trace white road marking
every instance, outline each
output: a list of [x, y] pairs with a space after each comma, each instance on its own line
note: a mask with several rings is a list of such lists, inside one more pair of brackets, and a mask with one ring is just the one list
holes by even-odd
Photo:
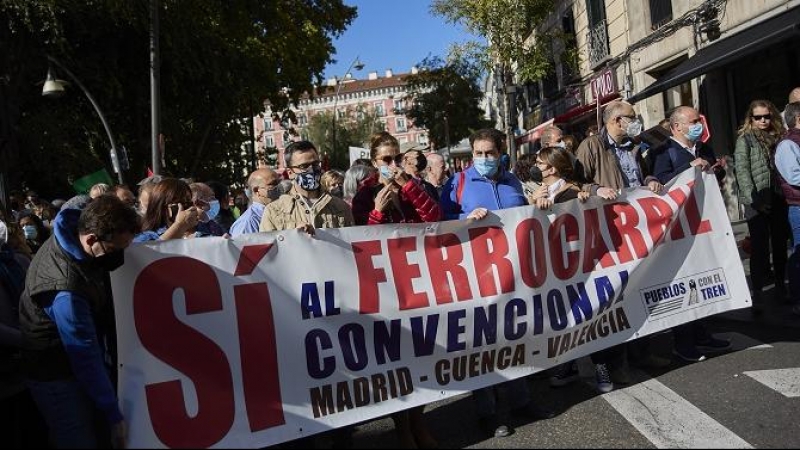
[[788, 398], [793, 398], [800, 397], [800, 368], [786, 368], [781, 369], [750, 371], [744, 372], [744, 374], [783, 395]]
[[613, 407], [645, 437], [658, 448], [754, 448], [750, 444], [657, 380], [650, 379], [631, 386], [604, 394], [603, 398]]

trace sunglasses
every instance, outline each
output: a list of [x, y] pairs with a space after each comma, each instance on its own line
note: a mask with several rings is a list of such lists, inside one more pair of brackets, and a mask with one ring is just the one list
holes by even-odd
[[388, 155], [385, 156], [379, 159], [387, 165], [391, 165], [393, 161], [397, 166], [401, 165], [404, 161], [404, 154], [401, 153], [393, 157]]
[[771, 114], [766, 114], [764, 115], [751, 115], [751, 118], [755, 121], [766, 120], [768, 121], [772, 119], [772, 118]]

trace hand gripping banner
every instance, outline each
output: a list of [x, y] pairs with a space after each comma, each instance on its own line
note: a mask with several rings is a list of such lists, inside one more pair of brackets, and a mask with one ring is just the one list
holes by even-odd
[[573, 200], [544, 212], [529, 206], [493, 212], [482, 221], [454, 221], [414, 225], [390, 225], [317, 230], [314, 238], [296, 230], [248, 235], [236, 239], [208, 238], [135, 245], [126, 251], [126, 264], [112, 276], [118, 328], [120, 400], [129, 428], [130, 447], [261, 447], [348, 425], [540, 371], [609, 347], [717, 313], [750, 306], [751, 299], [727, 214], [715, 178], [690, 168], [667, 185], [661, 196], [641, 188], [626, 190], [615, 202], [594, 198], [583, 204]]

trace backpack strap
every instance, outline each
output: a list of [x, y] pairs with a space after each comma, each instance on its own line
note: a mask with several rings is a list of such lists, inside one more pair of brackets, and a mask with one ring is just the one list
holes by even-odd
[[459, 205], [461, 204], [462, 194], [463, 194], [464, 184], [466, 177], [465, 170], [462, 170], [459, 174], [459, 181], [456, 192], [456, 200]]

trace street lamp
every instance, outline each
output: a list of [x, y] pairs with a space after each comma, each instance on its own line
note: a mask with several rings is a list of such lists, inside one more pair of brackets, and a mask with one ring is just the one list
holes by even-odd
[[[104, 127], [111, 146], [110, 153], [113, 167], [118, 175], [119, 184], [124, 184], [123, 175], [118, 156], [116, 144], [107, 121], [102, 111], [94, 98], [77, 77], [56, 59], [50, 55], [46, 55], [49, 61], [57, 66], [73, 80], [76, 85], [82, 90], [94, 108], [100, 119]], [[52, 69], [52, 67], [48, 67], [48, 74], [42, 90], [42, 96], [49, 97], [56, 97], [61, 96], [64, 92], [64, 81], [56, 79]]]
[[360, 71], [364, 68], [364, 64], [360, 61], [358, 55], [350, 65], [341, 80], [336, 79], [337, 88], [335, 92], [333, 111], [333, 118], [332, 122], [333, 126], [332, 135], [332, 153], [336, 153], [335, 149], [336, 147], [337, 120], [338, 114], [337, 108], [340, 91], [344, 83], [342, 82], [353, 69]]

